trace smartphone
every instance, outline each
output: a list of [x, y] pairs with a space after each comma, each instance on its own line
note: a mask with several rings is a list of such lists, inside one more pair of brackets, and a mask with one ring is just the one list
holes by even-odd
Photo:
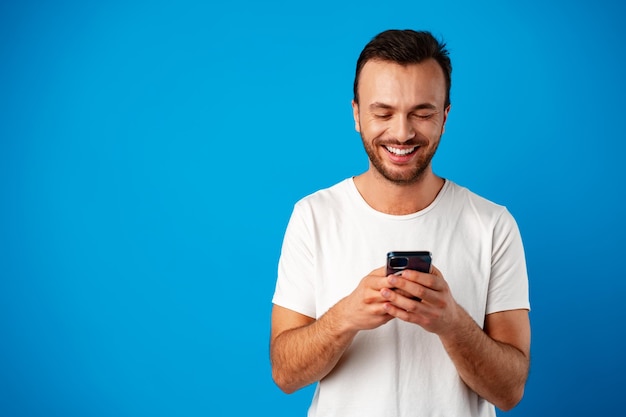
[[431, 268], [432, 256], [429, 251], [393, 251], [387, 253], [387, 275], [401, 273], [402, 270], [407, 269], [429, 273]]

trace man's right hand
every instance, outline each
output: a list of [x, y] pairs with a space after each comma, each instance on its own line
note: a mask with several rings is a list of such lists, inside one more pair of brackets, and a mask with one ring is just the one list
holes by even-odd
[[382, 288], [392, 288], [389, 283], [386, 277], [386, 268], [382, 267], [372, 271], [372, 272], [363, 278], [351, 294], [341, 300], [333, 307], [329, 311], [334, 310], [333, 314], [338, 322], [337, 324], [347, 331], [356, 331], [374, 329], [386, 323], [394, 317], [388, 315], [383, 306], [389, 301], [381, 295]]
[[339, 301], [317, 320], [280, 306], [274, 305], [272, 312], [271, 341], [270, 352], [273, 378], [276, 384], [286, 393], [291, 393], [303, 387], [320, 380], [332, 370], [359, 331], [377, 328], [394, 318], [385, 312], [384, 306], [389, 301], [381, 296], [381, 288], [389, 288], [385, 266], [373, 271], [361, 280], [356, 288], [350, 294]]

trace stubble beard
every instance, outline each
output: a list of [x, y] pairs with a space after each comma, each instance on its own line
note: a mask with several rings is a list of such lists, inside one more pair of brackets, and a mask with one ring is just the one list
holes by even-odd
[[[436, 141], [435, 146], [431, 149], [427, 149], [425, 154], [419, 155], [412, 169], [405, 169], [401, 172], [388, 168], [377, 152], [382, 144], [375, 141], [367, 142], [361, 133], [361, 138], [366, 152], [369, 158], [371, 164], [378, 173], [387, 180], [398, 185], [410, 185], [419, 182], [424, 176], [428, 167], [429, 167], [439, 145], [439, 140]], [[419, 143], [408, 142], [403, 145], [421, 145], [418, 151], [424, 151], [424, 146]], [[393, 143], [384, 143], [387, 145], [393, 145]]]

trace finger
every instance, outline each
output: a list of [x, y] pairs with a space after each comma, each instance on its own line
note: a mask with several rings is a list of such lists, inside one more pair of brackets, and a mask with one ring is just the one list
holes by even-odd
[[443, 278], [443, 275], [440, 270], [433, 265], [431, 263], [431, 267], [430, 274], [437, 276], [441, 278]]
[[418, 299], [418, 300], [420, 299], [414, 296], [410, 293], [400, 288], [396, 288], [398, 287], [394, 288], [393, 287], [393, 291], [402, 296], [407, 297], [405, 298]]
[[402, 275], [405, 279], [416, 283], [428, 288], [437, 291], [442, 291], [445, 287], [445, 281], [440, 271], [436, 267], [432, 266], [431, 273], [426, 273], [417, 271], [405, 270]]
[[392, 304], [397, 306], [403, 308], [408, 304], [406, 301], [411, 299], [412, 295], [404, 290], [396, 288], [392, 289], [384, 288], [380, 290], [381, 297], [386, 301], [391, 302]]
[[398, 291], [386, 290], [381, 290], [381, 294], [388, 302], [383, 305], [384, 309], [387, 313], [399, 318], [409, 321], [408, 314], [412, 314], [419, 313], [421, 302], [402, 295]]
[[386, 267], [384, 266], [373, 270], [370, 274], [370, 275], [382, 277], [386, 276]]
[[384, 309], [386, 314], [394, 318], [397, 318], [404, 321], [413, 323], [420, 324], [420, 318], [421, 320], [420, 314], [415, 312], [409, 311], [401, 307], [397, 306], [390, 302], [384, 305]]
[[390, 276], [388, 279], [390, 284], [395, 288], [397, 288], [396, 292], [410, 299], [420, 301], [426, 297], [428, 292], [430, 289], [403, 275], [401, 276]]

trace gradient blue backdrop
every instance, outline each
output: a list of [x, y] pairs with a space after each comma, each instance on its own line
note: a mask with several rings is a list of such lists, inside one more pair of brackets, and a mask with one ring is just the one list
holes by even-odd
[[304, 195], [367, 169], [367, 160], [352, 122], [350, 104], [354, 65], [361, 48], [375, 33], [388, 28], [428, 29], [448, 42], [453, 62], [452, 112], [435, 164], [435, 171], [511, 209], [522, 229], [530, 275], [533, 329], [532, 368], [524, 400], [509, 416], [577, 416], [622, 414], [623, 376], [626, 370], [624, 331], [624, 180], [625, 12], [610, 1], [441, 2], [283, 2], [123, 1], [94, 2], [30, 0], [0, 4], [0, 416], [136, 416], [305, 415], [312, 387], [287, 397], [272, 384], [268, 356], [269, 313], [282, 237], [293, 203]]

